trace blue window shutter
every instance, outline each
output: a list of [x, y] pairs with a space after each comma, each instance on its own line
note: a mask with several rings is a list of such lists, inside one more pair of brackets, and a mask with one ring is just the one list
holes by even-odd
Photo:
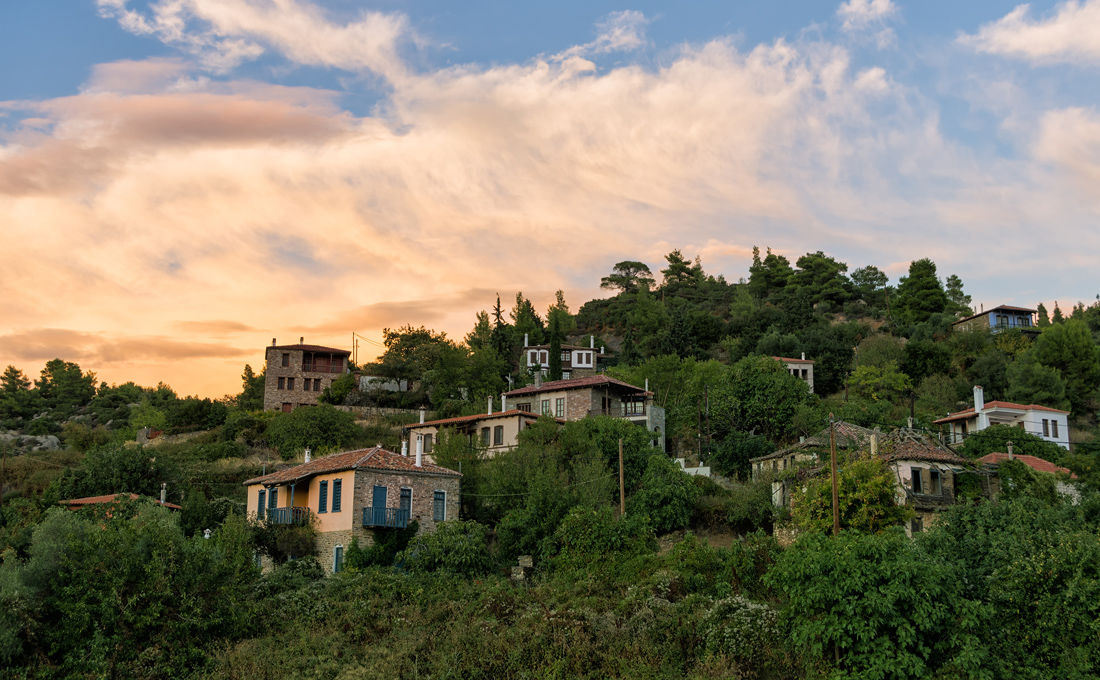
[[334, 550], [334, 556], [333, 569], [334, 573], [338, 573], [342, 571], [343, 555], [343, 546], [337, 545]]
[[319, 498], [318, 513], [327, 513], [328, 487], [328, 481], [321, 481], [319, 485]]
[[332, 513], [340, 512], [341, 508], [342, 479], [333, 479], [332, 498]]
[[271, 488], [269, 495], [269, 499], [268, 508], [278, 508], [278, 488]]
[[265, 515], [266, 493], [266, 489], [260, 489], [258, 492], [257, 515], [257, 519], [263, 519]]

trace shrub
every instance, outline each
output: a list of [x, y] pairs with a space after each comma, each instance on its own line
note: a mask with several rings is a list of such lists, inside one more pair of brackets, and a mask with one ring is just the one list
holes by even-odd
[[642, 515], [648, 518], [651, 526], [660, 534], [687, 526], [699, 493], [690, 476], [683, 472], [675, 462], [663, 455], [658, 454], [650, 457], [638, 491], [629, 500], [628, 506], [630, 514]]
[[779, 613], [767, 604], [754, 602], [739, 594], [716, 601], [704, 617], [702, 624], [702, 632], [707, 653], [724, 655], [733, 659], [740, 665], [752, 668], [760, 665], [771, 650], [775, 649], [779, 640]]
[[752, 482], [735, 485], [729, 492], [726, 502], [726, 518], [732, 529], [740, 534], [745, 534], [759, 530], [771, 533], [775, 516], [775, 508], [772, 499], [770, 482]]
[[352, 414], [338, 410], [330, 406], [322, 405], [313, 407], [298, 408], [288, 413], [277, 413], [271, 420], [266, 429], [268, 443], [286, 460], [308, 447], [318, 452], [346, 447], [357, 441], [363, 433], [355, 423]]
[[488, 548], [488, 527], [474, 521], [454, 520], [440, 523], [434, 532], [416, 537], [411, 541], [406, 549], [396, 555], [396, 564], [414, 572], [441, 571], [466, 575], [476, 575], [488, 572], [492, 566], [492, 561]]
[[594, 509], [577, 506], [571, 509], [552, 536], [543, 542], [541, 553], [556, 568], [582, 568], [604, 560], [620, 560], [624, 557], [651, 552], [655, 547], [655, 540], [647, 516], [629, 514], [617, 520], [608, 506]]
[[364, 548], [360, 546], [357, 538], [353, 539], [347, 551], [346, 563], [349, 569], [360, 569], [372, 566], [392, 566], [397, 554], [406, 549], [409, 543], [419, 530], [419, 523], [413, 520], [405, 529], [383, 530], [376, 530], [373, 544]]

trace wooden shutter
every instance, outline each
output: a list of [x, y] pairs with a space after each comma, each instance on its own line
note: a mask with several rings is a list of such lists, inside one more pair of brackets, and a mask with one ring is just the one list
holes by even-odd
[[341, 508], [342, 482], [341, 478], [333, 480], [332, 493], [332, 507], [331, 509], [333, 513], [340, 512]]
[[319, 484], [319, 494], [318, 513], [327, 513], [328, 489], [328, 481], [321, 481]]

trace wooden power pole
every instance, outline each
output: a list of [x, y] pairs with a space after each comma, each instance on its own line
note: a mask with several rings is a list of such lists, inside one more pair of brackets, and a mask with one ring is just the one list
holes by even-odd
[[838, 474], [835, 433], [835, 423], [832, 412], [829, 417], [830, 443], [831, 471], [832, 497], [833, 525], [833, 536], [839, 535], [840, 526], [839, 515]]
[[623, 441], [621, 437], [618, 441], [619, 473], [620, 508], [620, 516], [625, 515], [625, 494], [624, 481], [623, 458]]

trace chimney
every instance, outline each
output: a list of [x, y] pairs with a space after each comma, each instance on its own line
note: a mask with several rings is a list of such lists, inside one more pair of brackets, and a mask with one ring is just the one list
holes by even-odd
[[872, 457], [878, 456], [878, 432], [873, 432], [870, 437], [870, 452]]
[[166, 482], [162, 482], [160, 494], [160, 502], [163, 506], [166, 502]]
[[490, 395], [487, 398], [487, 415], [492, 415], [493, 411], [492, 412], [493, 404], [493, 399]]
[[542, 383], [542, 375], [541, 370], [535, 371], [535, 387], [541, 387]]
[[528, 348], [529, 342], [529, 334], [525, 332], [524, 337], [524, 342], [523, 346]]
[[506, 395], [502, 393], [501, 396], [501, 411], [502, 413], [507, 410], [507, 399]]
[[649, 381], [647, 376], [645, 379], [645, 381], [644, 388], [647, 393], [649, 390]]
[[304, 451], [304, 462], [307, 463], [311, 462], [311, 449], [307, 446]]
[[304, 344], [304, 336], [300, 336], [300, 340], [299, 344]]
[[272, 343], [272, 347], [275, 347], [276, 345], [276, 338], [273, 337]]
[[1013, 460], [1014, 454], [1014, 449], [1013, 442], [1010, 441], [1006, 442], [1007, 450], [1007, 457], [1009, 460]]
[[974, 409], [977, 419], [976, 430], [980, 431], [989, 427], [988, 416], [984, 411], [985, 404], [984, 399], [984, 392], [981, 386], [977, 385], [973, 387]]
[[423, 447], [423, 437], [422, 433], [417, 435], [417, 440], [415, 456], [415, 467], [422, 467]]
[[408, 441], [403, 439], [401, 443], [402, 444], [401, 451], [401, 457], [408, 457]]
[[594, 341], [594, 335], [590, 335], [590, 349], [594, 349], [595, 348]]
[[907, 417], [907, 428], [909, 429], [913, 429], [913, 418], [914, 417], [911, 416]]
[[804, 360], [806, 359], [806, 355], [805, 352], [801, 352], [801, 359]]
[[599, 354], [605, 354], [605, 347], [601, 345]]
[[421, 406], [419, 410], [419, 423], [422, 424], [425, 422], [425, 415], [426, 411], [425, 407]]

